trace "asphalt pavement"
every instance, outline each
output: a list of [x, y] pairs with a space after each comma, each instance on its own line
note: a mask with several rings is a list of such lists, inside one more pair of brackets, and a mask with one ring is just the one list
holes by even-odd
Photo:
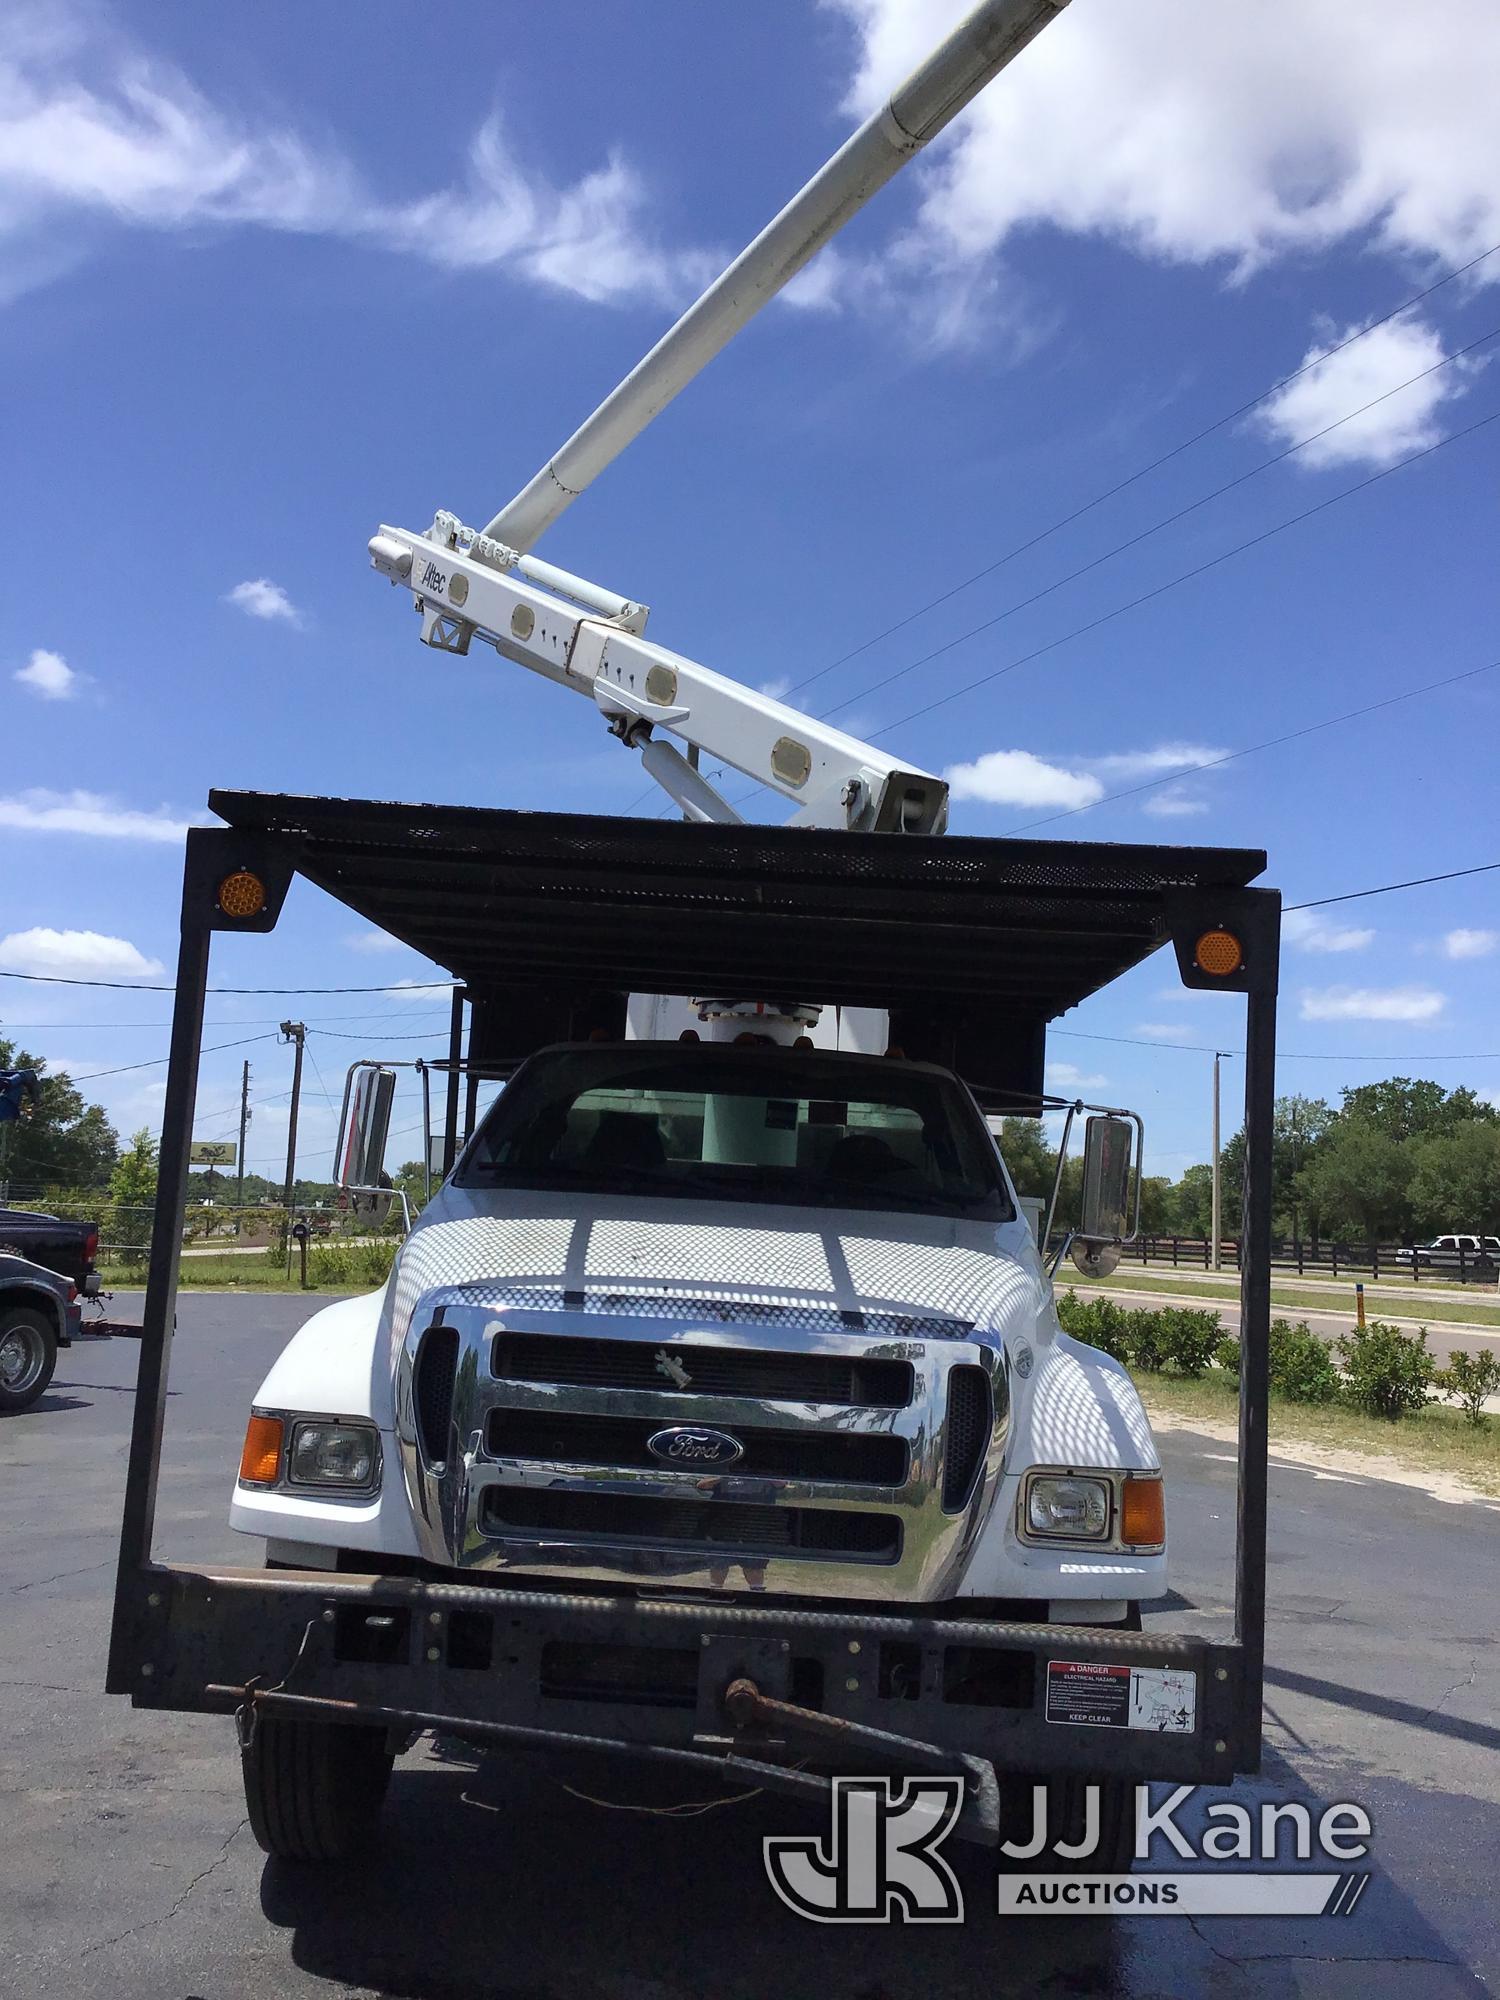
[[[308, 1874], [266, 1861], [248, 1832], [228, 1721], [138, 1710], [101, 1692], [136, 1348], [123, 1339], [65, 1354], [52, 1390], [31, 1413], [0, 1422], [1, 1593], [0, 1994], [35, 2000], [294, 2000], [307, 1996], [406, 1995], [415, 2000], [692, 2000], [699, 1995], [764, 2000], [988, 2000], [996, 1994], [1164, 1996], [1479, 1996], [1500, 1977], [1495, 1865], [1500, 1849], [1500, 1604], [1495, 1556], [1500, 1507], [1441, 1502], [1406, 1486], [1279, 1463], [1271, 1469], [1267, 1745], [1261, 1776], [1194, 1801], [1189, 1827], [1213, 1798], [1360, 1802], [1374, 1821], [1371, 1886], [1350, 1918], [999, 1919], [973, 1886], [984, 1868], [966, 1867], [970, 1912], [962, 1927], [825, 1927], [800, 1920], [773, 1898], [761, 1865], [762, 1836], [824, 1830], [792, 1801], [765, 1795], [689, 1817], [614, 1811], [577, 1795], [662, 1806], [734, 1792], [515, 1755], [483, 1759], [424, 1742], [397, 1765], [380, 1850], [358, 1868]], [[288, 1295], [184, 1296], [171, 1385], [157, 1552], [167, 1558], [245, 1561], [257, 1548], [227, 1531], [228, 1492], [246, 1410], [261, 1372], [314, 1302]], [[1166, 1437], [1175, 1591], [1148, 1622], [1222, 1635], [1229, 1629], [1236, 1467], [1224, 1444], [1175, 1431]]]

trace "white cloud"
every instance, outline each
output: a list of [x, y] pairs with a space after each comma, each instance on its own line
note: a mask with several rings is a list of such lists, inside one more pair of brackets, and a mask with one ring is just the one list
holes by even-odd
[[71, 668], [59, 653], [39, 648], [32, 651], [27, 664], [13, 673], [13, 680], [46, 700], [65, 701], [75, 697], [84, 677]]
[[1364, 949], [1374, 940], [1376, 933], [1373, 928], [1343, 926], [1310, 910], [1290, 910], [1283, 913], [1282, 935], [1285, 942], [1303, 950], [1325, 953], [1339, 953]]
[[1421, 1023], [1435, 1020], [1446, 1008], [1446, 995], [1418, 985], [1382, 989], [1334, 987], [1323, 989], [1304, 989], [1301, 996], [1301, 1019], [1308, 1021], [1355, 1021]]
[[1154, 747], [1111, 753], [1088, 760], [1092, 767], [1112, 778], [1126, 779], [1151, 777], [1173, 771], [1189, 771], [1222, 759], [1230, 753], [1224, 749], [1182, 742], [1169, 742]]
[[1133, 1030], [1134, 1035], [1159, 1040], [1174, 1040], [1192, 1032], [1186, 1024], [1176, 1023], [1147, 1022], [1139, 1024]]
[[779, 675], [760, 684], [760, 693], [773, 700], [783, 700], [790, 691], [792, 684], [790, 675]]
[[209, 823], [205, 815], [186, 820], [173, 817], [164, 808], [148, 811], [124, 807], [105, 795], [78, 790], [63, 793], [31, 788], [18, 794], [0, 797], [0, 827], [30, 833], [61, 833], [113, 839], [142, 840], [167, 844], [180, 844], [191, 824]]
[[[1228, 256], [1253, 264], [1281, 251], [1322, 246], [1369, 229], [1388, 247], [1461, 261], [1500, 237], [1500, 183], [1495, 179], [1491, 80], [1500, 55], [1500, 18], [1487, 0], [1440, 0], [1415, 14], [1398, 0], [1369, 0], [1355, 22], [1343, 0], [1304, 0], [1295, 34], [1269, 35], [1258, 9], [1182, 8], [1173, 0], [1138, 0], [1134, 7], [1071, 10], [1026, 51], [1016, 72], [989, 91], [943, 175], [960, 199], [951, 233], [974, 244], [1025, 221], [1053, 220], [1065, 227], [1115, 235], [1168, 259]], [[945, 0], [847, 0], [871, 27], [859, 89], [872, 102], [882, 57], [887, 80], [964, 9]]]
[[10, 20], [0, 63], [0, 238], [6, 240], [7, 296], [54, 277], [111, 226], [176, 231], [254, 227], [368, 242], [453, 270], [503, 268], [527, 283], [597, 302], [675, 303], [708, 281], [721, 261], [698, 250], [663, 247], [648, 224], [648, 193], [628, 161], [614, 154], [563, 184], [517, 161], [495, 116], [475, 133], [460, 180], [414, 199], [385, 201], [332, 142], [311, 142], [290, 123], [255, 122], [207, 95], [179, 72], [143, 53], [96, 15], [55, 8], [22, 10]]
[[[1446, 358], [1442, 337], [1418, 318], [1406, 317], [1376, 329], [1287, 384], [1258, 411], [1254, 422], [1278, 443], [1290, 444], [1314, 437], [1295, 461], [1307, 469], [1349, 464], [1383, 466], [1437, 441], [1442, 431], [1437, 417], [1445, 403], [1462, 394], [1481, 362], [1460, 360], [1436, 373], [1426, 373]], [[1355, 329], [1331, 330], [1303, 359], [1306, 363]], [[1322, 437], [1316, 435], [1353, 411], [1364, 411]]]
[[1167, 818], [1194, 816], [1206, 813], [1209, 809], [1207, 801], [1184, 792], [1178, 787], [1170, 787], [1146, 798], [1142, 803], [1142, 811], [1151, 816]]
[[0, 937], [0, 960], [8, 970], [73, 977], [148, 978], [164, 971], [161, 962], [145, 956], [128, 940], [92, 931], [38, 927]]
[[1075, 1089], [1095, 1089], [1108, 1085], [1108, 1078], [1102, 1075], [1084, 1073], [1079, 1067], [1070, 1062], [1047, 1062], [1044, 1075], [1045, 1082], [1060, 1088]]
[[1460, 927], [1446, 933], [1442, 941], [1442, 950], [1449, 959], [1460, 960], [1490, 955], [1500, 944], [1500, 931]]
[[[945, 287], [983, 301], [983, 278], [1010, 234], [1040, 224], [1104, 238], [1165, 262], [1226, 263], [1240, 276], [1281, 255], [1314, 253], [1342, 241], [1364, 242], [1404, 259], [1460, 264], [1500, 238], [1500, 175], [1496, 168], [1493, 78], [1500, 69], [1500, 13], [1491, 0], [1436, 0], [1420, 9], [1399, 0], [1303, 0], [1292, 27], [1260, 7], [1183, 6], [1180, 0], [1135, 0], [1133, 5], [1072, 6], [977, 100], [952, 140], [919, 169], [922, 208], [905, 246]], [[851, 107], [869, 113], [966, 9], [966, 0], [834, 0], [858, 31]]]
[[408, 948], [400, 940], [378, 929], [373, 929], [348, 935], [344, 941], [350, 949], [363, 954], [376, 954], [402, 951]]
[[240, 582], [227, 593], [225, 601], [245, 611], [247, 615], [262, 620], [284, 620], [295, 625], [301, 622], [300, 614], [281, 586], [265, 577]]
[[1103, 796], [1104, 786], [1096, 776], [1050, 764], [1025, 750], [1001, 750], [984, 754], [971, 763], [953, 765], [945, 773], [954, 800], [976, 800], [991, 804], [1022, 807], [1051, 807], [1074, 808], [1093, 804]]

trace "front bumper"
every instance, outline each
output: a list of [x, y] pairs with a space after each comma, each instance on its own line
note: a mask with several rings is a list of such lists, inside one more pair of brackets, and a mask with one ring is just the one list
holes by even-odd
[[[725, 1703], [731, 1685], [748, 1674], [767, 1696], [799, 1704], [861, 1731], [879, 1731], [1010, 1772], [1222, 1784], [1256, 1764], [1258, 1744], [1237, 1734], [1245, 1662], [1239, 1648], [1189, 1636], [876, 1613], [855, 1605], [818, 1609], [579, 1594], [390, 1577], [153, 1567], [130, 1580], [129, 1639], [119, 1656], [138, 1663], [112, 1692], [130, 1693], [137, 1706], [206, 1711], [235, 1709], [243, 1690], [257, 1686], [325, 1703], [342, 1703], [344, 1720], [393, 1710], [453, 1733], [519, 1730], [562, 1745], [581, 1740], [624, 1752], [666, 1745], [726, 1757], [744, 1745]], [[1134, 1720], [1134, 1703], [1109, 1720], [1086, 1719], [1077, 1696], [1089, 1671], [1118, 1683], [1121, 1675], [1192, 1677], [1189, 1725]], [[807, 1751], [786, 1749], [789, 1764]]]

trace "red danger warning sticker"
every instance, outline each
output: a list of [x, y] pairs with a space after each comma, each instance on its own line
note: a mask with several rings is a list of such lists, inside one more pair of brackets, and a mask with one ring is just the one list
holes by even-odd
[[1088, 1662], [1048, 1661], [1045, 1718], [1050, 1723], [1149, 1730], [1160, 1733], [1191, 1733], [1196, 1719], [1196, 1675], [1192, 1670], [1147, 1668]]

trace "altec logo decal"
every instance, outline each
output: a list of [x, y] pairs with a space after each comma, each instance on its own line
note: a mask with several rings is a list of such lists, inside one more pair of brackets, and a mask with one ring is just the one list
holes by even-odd
[[421, 587], [431, 589], [438, 592], [446, 592], [448, 583], [447, 575], [436, 566], [432, 561], [428, 559], [419, 581]]
[[[1032, 1822], [1028, 1839], [1002, 1842], [1000, 1853], [1009, 1861], [1073, 1864], [1066, 1873], [1017, 1871], [998, 1875], [996, 1901], [1002, 1915], [1351, 1915], [1362, 1897], [1370, 1875], [1332, 1870], [1293, 1872], [1286, 1862], [1361, 1860], [1368, 1852], [1370, 1816], [1356, 1803], [1335, 1803], [1318, 1810], [1298, 1801], [1261, 1801], [1257, 1820], [1243, 1803], [1219, 1799], [1206, 1806], [1193, 1833], [1177, 1822], [1198, 1788], [1179, 1786], [1155, 1808], [1145, 1785], [1135, 1787], [1135, 1860], [1146, 1862], [1155, 1840], [1192, 1865], [1189, 1873], [1088, 1873], [1077, 1870], [1099, 1846], [1102, 1817], [1099, 1786], [1086, 1787], [1084, 1825], [1076, 1841], [1050, 1838], [1046, 1786], [1032, 1787]], [[941, 1849], [957, 1822], [966, 1796], [962, 1778], [892, 1778], [836, 1777], [831, 1783], [832, 1823], [828, 1838], [768, 1836], [763, 1843], [764, 1866], [777, 1896], [798, 1914], [819, 1923], [958, 1923], [965, 1917], [962, 1890]], [[1224, 1866], [1227, 1861], [1254, 1858], [1278, 1865], [1273, 1872]]]

